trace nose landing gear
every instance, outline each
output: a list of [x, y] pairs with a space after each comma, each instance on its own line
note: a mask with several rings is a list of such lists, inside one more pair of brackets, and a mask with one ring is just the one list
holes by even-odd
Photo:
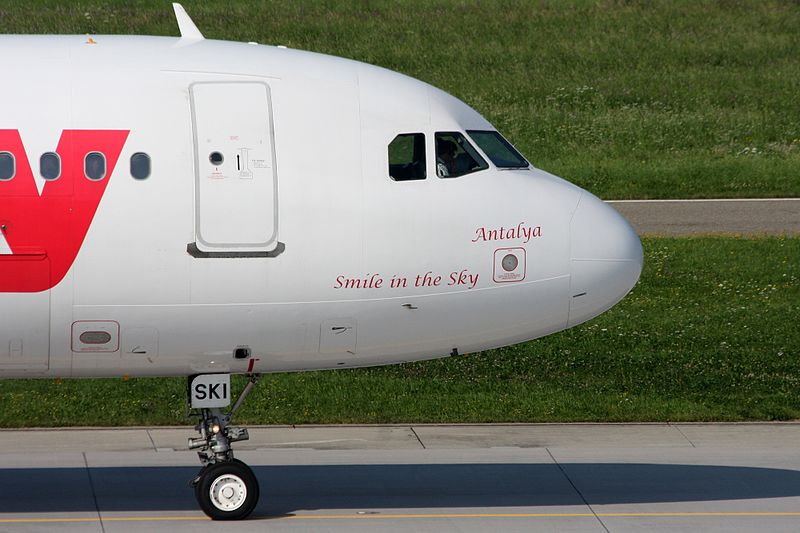
[[225, 415], [219, 407], [229, 405], [229, 375], [203, 375], [190, 378], [190, 396], [192, 408], [199, 409], [199, 421], [195, 428], [200, 434], [200, 438], [189, 438], [189, 449], [199, 449], [198, 454], [203, 466], [191, 483], [194, 488], [195, 496], [202, 510], [213, 520], [237, 520], [245, 518], [255, 509], [259, 498], [259, 486], [253, 471], [243, 462], [234, 458], [231, 443], [249, 439], [247, 429], [230, 425], [230, 421], [261, 376], [253, 374], [231, 410]]

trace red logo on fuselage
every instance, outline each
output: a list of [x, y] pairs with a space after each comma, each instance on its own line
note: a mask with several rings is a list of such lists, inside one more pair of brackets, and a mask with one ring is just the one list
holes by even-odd
[[[0, 130], [0, 151], [13, 153], [17, 171], [12, 179], [0, 182], [0, 224], [3, 228], [2, 235], [13, 253], [0, 255], [0, 292], [37, 292], [50, 289], [60, 282], [72, 265], [81, 247], [128, 135], [129, 130], [64, 130], [56, 149], [62, 164], [61, 175], [58, 179], [46, 182], [40, 195], [18, 130]], [[90, 152], [101, 152], [106, 158], [105, 178], [95, 181], [88, 179], [84, 172], [84, 158]]]

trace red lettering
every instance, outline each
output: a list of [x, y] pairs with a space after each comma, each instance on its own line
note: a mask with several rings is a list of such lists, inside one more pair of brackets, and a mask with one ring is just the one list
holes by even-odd
[[427, 286], [439, 286], [441, 283], [441, 276], [433, 276], [431, 271], [429, 271], [424, 274], [416, 276], [415, 285], [416, 287]]
[[476, 230], [476, 236], [472, 241], [472, 242], [476, 242], [479, 240], [483, 240], [483, 241], [487, 240], [486, 238], [485, 229], [482, 227]]
[[376, 289], [381, 288], [384, 282], [380, 274], [367, 274], [367, 276], [363, 278], [348, 278], [342, 275], [337, 276], [334, 287], [334, 289], [338, 289], [342, 288], [349, 289]]
[[459, 272], [450, 272], [448, 286], [458, 285], [459, 286], [464, 285], [471, 289], [477, 285], [479, 274], [474, 274], [469, 273], [468, 269], [464, 269]]
[[532, 238], [541, 237], [541, 226], [532, 227], [526, 226], [526, 222], [519, 222], [516, 227], [507, 228], [501, 225], [498, 229], [490, 230], [483, 227], [476, 228], [475, 237], [470, 241], [472, 242], [498, 240], [511, 240], [524, 239], [523, 243], [528, 243]]
[[405, 277], [401, 277], [393, 276], [390, 282], [390, 287], [393, 288], [397, 288], [401, 287], [403, 288], [407, 287], [407, 278]]

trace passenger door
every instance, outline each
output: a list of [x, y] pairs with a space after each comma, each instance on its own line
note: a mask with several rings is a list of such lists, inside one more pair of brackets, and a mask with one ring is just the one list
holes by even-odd
[[275, 167], [271, 99], [269, 85], [259, 82], [199, 82], [191, 85], [191, 93], [196, 160], [195, 217], [195, 238], [194, 251], [196, 256], [266, 256], [278, 246], [276, 171]]

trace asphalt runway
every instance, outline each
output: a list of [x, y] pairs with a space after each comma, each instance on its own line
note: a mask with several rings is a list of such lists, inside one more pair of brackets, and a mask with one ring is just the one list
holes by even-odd
[[627, 218], [640, 235], [664, 235], [668, 236], [711, 235], [721, 234], [726, 235], [758, 236], [771, 235], [800, 235], [800, 199], [731, 199], [729, 200], [661, 200], [611, 201], [607, 202]]
[[194, 433], [190, 428], [102, 430], [6, 430], [0, 433], [0, 483], [4, 493], [0, 503], [0, 531], [160, 532], [225, 531], [632, 531], [702, 530], [709, 531], [800, 531], [800, 423], [770, 424], [594, 424], [282, 427], [251, 428], [251, 441], [239, 443], [237, 456], [254, 467], [263, 495], [252, 519], [235, 523], [211, 522], [201, 513], [187, 484], [199, 468], [195, 454], [186, 450], [185, 439]]

